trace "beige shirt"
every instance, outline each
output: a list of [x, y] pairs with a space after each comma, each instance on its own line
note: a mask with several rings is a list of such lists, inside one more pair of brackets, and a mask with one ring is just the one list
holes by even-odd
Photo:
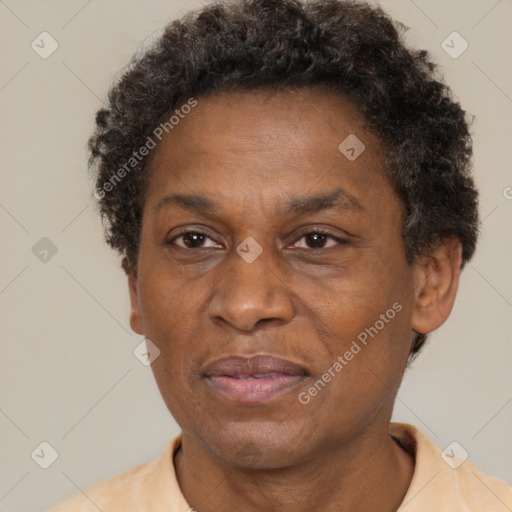
[[[501, 512], [512, 511], [512, 487], [502, 480], [488, 475], [479, 470], [467, 460], [454, 469], [461, 462], [450, 449], [445, 456], [447, 462], [442, 458], [440, 449], [433, 444], [416, 428], [408, 424], [391, 423], [390, 432], [415, 458], [415, 468], [411, 484], [397, 512]], [[172, 457], [182, 441], [178, 434], [167, 446], [158, 460], [144, 464], [92, 487], [66, 501], [51, 512], [107, 512], [187, 512], [191, 509], [183, 496], [177, 481]]]

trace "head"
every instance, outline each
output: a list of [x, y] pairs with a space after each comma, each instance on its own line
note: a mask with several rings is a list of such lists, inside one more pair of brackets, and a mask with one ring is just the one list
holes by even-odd
[[[159, 40], [134, 60], [109, 93], [108, 106], [97, 113], [96, 131], [90, 141], [92, 167], [108, 243], [120, 252], [129, 281], [132, 328], [158, 346], [162, 355], [151, 365], [165, 401], [182, 429], [204, 442], [216, 454], [236, 464], [272, 467], [284, 460], [293, 463], [390, 418], [394, 398], [408, 360], [420, 351], [427, 334], [443, 324], [452, 309], [461, 269], [474, 252], [477, 235], [477, 194], [470, 173], [471, 142], [465, 113], [438, 77], [426, 51], [407, 50], [398, 28], [380, 9], [364, 4], [334, 0], [300, 3], [293, 0], [252, 0], [208, 6], [168, 25]], [[214, 390], [208, 370], [215, 361], [230, 356], [251, 356], [268, 353], [289, 361], [303, 372], [289, 391], [252, 403], [236, 403]]]

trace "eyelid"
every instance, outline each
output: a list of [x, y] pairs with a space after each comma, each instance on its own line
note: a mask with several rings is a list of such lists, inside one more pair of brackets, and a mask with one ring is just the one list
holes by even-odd
[[172, 237], [166, 236], [165, 240], [164, 245], [172, 245], [176, 239], [187, 234], [193, 233], [194, 234], [199, 234], [204, 235], [211, 240], [217, 244], [221, 244], [211, 235], [211, 231], [207, 228], [202, 226], [200, 227], [187, 227], [177, 228], [179, 232], [173, 233]]
[[[337, 246], [344, 245], [348, 245], [350, 241], [348, 236], [344, 237], [337, 236], [328, 230], [324, 228], [308, 228], [303, 231], [299, 233], [294, 236], [294, 242], [290, 245], [296, 245], [306, 236], [310, 234], [319, 234], [325, 236], [326, 238], [336, 242]], [[326, 247], [322, 248], [299, 248], [296, 250], [305, 250], [309, 252], [324, 252], [334, 248], [335, 247]]]
[[311, 225], [301, 229], [293, 235], [296, 241], [304, 236], [309, 234], [316, 233], [321, 234], [336, 240], [340, 242], [348, 242], [352, 236], [345, 232], [339, 234], [335, 234], [331, 229], [321, 226], [311, 226]]

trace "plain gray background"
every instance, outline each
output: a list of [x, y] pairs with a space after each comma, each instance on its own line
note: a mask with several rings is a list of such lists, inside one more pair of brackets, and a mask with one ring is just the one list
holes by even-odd
[[[26, 512], [44, 509], [97, 482], [159, 456], [166, 442], [179, 431], [163, 404], [149, 368], [142, 365], [132, 354], [142, 338], [129, 331], [127, 287], [118, 257], [103, 243], [101, 226], [91, 202], [91, 186], [86, 173], [86, 142], [92, 128], [93, 118], [113, 78], [146, 38], [156, 36], [166, 21], [201, 3], [196, 1], [70, 0], [8, 0], [0, 1], [1, 51], [0, 90], [2, 177], [0, 204], [3, 255], [0, 270], [2, 344], [0, 376], [0, 509]], [[380, 4], [407, 27], [409, 43], [429, 49], [464, 108], [476, 116], [474, 124], [475, 174], [481, 193], [482, 235], [476, 255], [464, 271], [456, 305], [449, 321], [431, 337], [428, 347], [406, 375], [396, 405], [394, 420], [415, 424], [442, 449], [455, 440], [469, 452], [470, 460], [483, 470], [512, 482], [512, 426], [511, 266], [512, 255], [510, 223], [512, 203], [511, 146], [512, 105], [511, 68], [512, 1], [508, 0], [381, 0]], [[58, 452], [58, 459], [47, 469], [40, 468], [30, 455], [45, 440]], [[455, 59], [442, 50], [442, 42], [456, 30], [470, 46]], [[46, 30], [60, 46], [45, 60], [30, 45]], [[47, 237], [58, 251], [41, 262], [41, 247], [48, 248]], [[455, 50], [461, 49], [462, 40], [456, 39]]]

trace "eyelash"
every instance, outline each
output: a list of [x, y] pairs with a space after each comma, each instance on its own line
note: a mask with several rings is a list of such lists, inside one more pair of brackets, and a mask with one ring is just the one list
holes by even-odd
[[[350, 242], [346, 239], [340, 238], [333, 235], [327, 231], [321, 228], [317, 228], [312, 230], [301, 233], [294, 243], [295, 244], [303, 238], [309, 235], [317, 234], [322, 235], [330, 239], [336, 241], [340, 245], [348, 245]], [[183, 229], [176, 235], [173, 238], [166, 242], [166, 245], [172, 245], [175, 241], [175, 240], [188, 234], [192, 234], [203, 235], [211, 239], [207, 233], [197, 230], [187, 229]], [[326, 248], [309, 248], [309, 250], [314, 251], [319, 251], [326, 250]], [[184, 247], [178, 246], [182, 249], [189, 250], [200, 249], [203, 247], [193, 248]]]

